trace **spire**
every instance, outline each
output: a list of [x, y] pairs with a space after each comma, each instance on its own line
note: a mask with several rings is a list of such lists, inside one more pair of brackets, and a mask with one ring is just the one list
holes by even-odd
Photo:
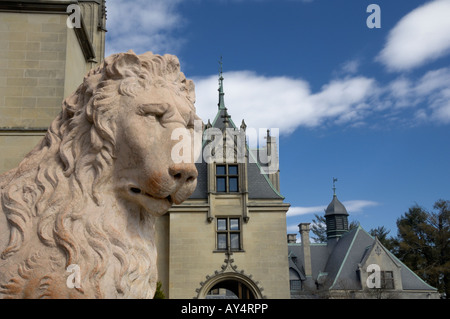
[[222, 56], [221, 56], [219, 61], [219, 90], [218, 88], [219, 94], [219, 102], [218, 104], [219, 110], [224, 109], [226, 109], [224, 100], [223, 81], [223, 67]]

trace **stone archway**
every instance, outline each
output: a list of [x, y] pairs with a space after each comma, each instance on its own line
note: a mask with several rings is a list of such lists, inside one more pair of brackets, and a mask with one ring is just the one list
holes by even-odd
[[225, 252], [226, 259], [223, 261], [226, 263], [221, 266], [221, 271], [216, 270], [212, 276], [206, 276], [206, 281], [200, 283], [200, 288], [196, 289], [197, 295], [196, 299], [205, 299], [210, 291], [214, 289], [226, 289], [232, 292], [237, 298], [244, 299], [260, 299], [267, 298], [262, 294], [263, 288], [259, 286], [259, 282], [252, 281], [252, 275], [246, 275], [243, 270], [238, 271], [233, 258], [231, 258], [233, 254], [232, 252]]
[[208, 294], [211, 290], [218, 289], [222, 288], [230, 291], [239, 299], [260, 299], [264, 298], [261, 292], [261, 290], [253, 280], [247, 276], [243, 274], [239, 273], [230, 272], [228, 273], [222, 273], [215, 276], [209, 278], [202, 286], [198, 291], [197, 299], [203, 299], [207, 298]]

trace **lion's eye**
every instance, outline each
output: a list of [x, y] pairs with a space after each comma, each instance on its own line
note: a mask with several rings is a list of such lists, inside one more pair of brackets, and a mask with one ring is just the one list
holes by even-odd
[[157, 119], [158, 121], [158, 116], [152, 113], [147, 113], [139, 111], [138, 110], [137, 114], [142, 117], [152, 120], [156, 121]]
[[156, 104], [147, 104], [139, 106], [138, 110], [138, 114], [142, 116], [149, 117], [151, 117], [159, 121], [161, 121], [161, 120], [164, 115], [166, 111], [166, 107], [164, 105]]

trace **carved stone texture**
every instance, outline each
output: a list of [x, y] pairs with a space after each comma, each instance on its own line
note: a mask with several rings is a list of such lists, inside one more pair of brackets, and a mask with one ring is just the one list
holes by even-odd
[[0, 297], [7, 298], [153, 298], [157, 279], [154, 219], [166, 213], [173, 203], [179, 204], [188, 198], [196, 187], [197, 172], [194, 163], [175, 163], [171, 156], [172, 146], [178, 142], [171, 139], [172, 130], [191, 128], [196, 118], [194, 103], [194, 84], [181, 73], [178, 59], [171, 55], [158, 56], [150, 52], [140, 55], [130, 52], [111, 55], [97, 68], [90, 71], [76, 91], [63, 102], [62, 111], [52, 123], [41, 143], [34, 148], [16, 168], [0, 176], [1, 207], [0, 218]]

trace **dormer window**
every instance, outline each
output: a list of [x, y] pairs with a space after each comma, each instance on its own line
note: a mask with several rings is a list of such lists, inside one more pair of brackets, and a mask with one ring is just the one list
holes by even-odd
[[227, 193], [234, 192], [239, 192], [239, 179], [238, 164], [222, 164], [220, 165], [216, 165], [216, 192], [223, 192]]

